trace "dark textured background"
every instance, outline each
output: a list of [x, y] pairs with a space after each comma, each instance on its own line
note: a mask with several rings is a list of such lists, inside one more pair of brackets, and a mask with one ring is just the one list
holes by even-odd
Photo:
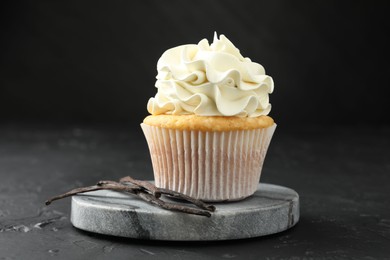
[[303, 124], [390, 124], [390, 117], [385, 115], [390, 109], [387, 92], [390, 70], [389, 61], [389, 21], [386, 17], [390, 10], [388, 2], [380, 1], [181, 1], [136, 0], [135, 1], [41, 1], [1, 3], [0, 94], [0, 120], [4, 122], [24, 122], [28, 121], [51, 122], [140, 122], [147, 113], [146, 104], [149, 97], [155, 94], [156, 61], [167, 48], [187, 43], [196, 43], [203, 38], [212, 39], [214, 31], [225, 34], [241, 50], [242, 54], [263, 65], [275, 81], [275, 91], [270, 98], [273, 108], [271, 114], [280, 125]]

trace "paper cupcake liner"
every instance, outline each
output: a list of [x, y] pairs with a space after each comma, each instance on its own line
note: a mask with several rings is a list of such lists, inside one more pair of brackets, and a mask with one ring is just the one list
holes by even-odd
[[150, 150], [156, 186], [180, 192], [195, 198], [210, 201], [240, 200], [251, 195], [256, 191], [266, 153], [277, 124], [267, 128], [259, 129], [216, 132], [209, 132], [169, 129], [141, 124], [144, 133]]

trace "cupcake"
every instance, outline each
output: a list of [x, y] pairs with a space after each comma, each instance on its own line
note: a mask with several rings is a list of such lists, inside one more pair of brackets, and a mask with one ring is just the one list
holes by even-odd
[[212, 45], [205, 38], [197, 44], [182, 45], [165, 51], [159, 60], [157, 66], [158, 73], [156, 82], [157, 94], [149, 100], [147, 108], [150, 115], [146, 117], [141, 125], [146, 138], [151, 156], [156, 186], [176, 191], [204, 201], [231, 201], [243, 199], [253, 194], [257, 189], [265, 156], [276, 126], [273, 119], [268, 115], [271, 109], [268, 96], [273, 90], [273, 81], [261, 65], [243, 57], [238, 49], [223, 35], [218, 38], [215, 33]]

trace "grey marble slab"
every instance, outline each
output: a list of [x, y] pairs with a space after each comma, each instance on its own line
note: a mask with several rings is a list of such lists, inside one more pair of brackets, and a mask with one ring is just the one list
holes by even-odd
[[253, 196], [241, 201], [215, 204], [217, 209], [210, 218], [202, 216], [192, 215], [165, 210], [149, 204], [134, 196], [112, 191], [100, 190], [79, 195], [72, 197], [71, 223], [77, 228], [88, 231], [103, 234], [117, 236], [151, 240], [193, 241], [206, 240], [226, 240], [248, 238], [272, 234], [283, 231], [295, 225], [299, 219], [299, 195], [293, 190], [285, 187], [269, 184], [259, 184], [257, 192]]

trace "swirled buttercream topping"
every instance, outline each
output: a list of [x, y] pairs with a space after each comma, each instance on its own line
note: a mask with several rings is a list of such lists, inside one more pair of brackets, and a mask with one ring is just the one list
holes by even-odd
[[255, 117], [269, 114], [271, 107], [269, 100], [269, 95], [273, 90], [273, 81], [271, 77], [265, 74], [265, 70], [260, 64], [253, 62], [248, 58], [244, 58], [239, 51], [224, 35], [220, 35], [220, 40], [215, 33], [213, 42], [210, 46], [206, 39], [201, 40], [197, 45], [191, 44], [179, 46], [165, 51], [157, 63], [158, 72], [156, 86], [158, 90], [155, 97], [150, 98], [147, 106], [148, 112], [153, 115], [164, 114], [180, 115], [187, 114], [193, 114], [201, 116], [228, 116]]

